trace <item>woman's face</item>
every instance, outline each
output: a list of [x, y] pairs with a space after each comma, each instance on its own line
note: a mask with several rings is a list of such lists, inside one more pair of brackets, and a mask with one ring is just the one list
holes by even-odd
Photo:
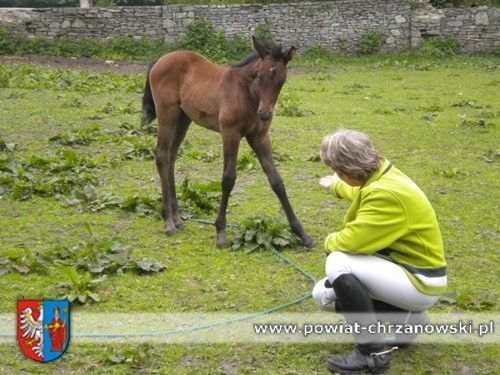
[[364, 183], [364, 181], [359, 180], [350, 176], [347, 174], [341, 172], [337, 172], [338, 177], [349, 185], [352, 186], [362, 186]]

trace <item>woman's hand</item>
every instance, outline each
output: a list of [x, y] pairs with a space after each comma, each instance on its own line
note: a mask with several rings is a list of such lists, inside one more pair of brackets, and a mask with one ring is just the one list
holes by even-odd
[[330, 187], [334, 184], [341, 180], [340, 179], [337, 175], [336, 173], [333, 175], [322, 177], [319, 180], [319, 182], [320, 186], [326, 189], [330, 188]]

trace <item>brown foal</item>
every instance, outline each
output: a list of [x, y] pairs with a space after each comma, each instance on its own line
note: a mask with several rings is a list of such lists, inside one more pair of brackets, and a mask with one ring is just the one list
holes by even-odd
[[283, 182], [274, 164], [270, 139], [268, 133], [277, 99], [287, 75], [287, 64], [295, 54], [294, 46], [284, 53], [279, 45], [265, 45], [253, 37], [253, 44], [256, 52], [240, 64], [232, 66], [220, 66], [212, 63], [197, 53], [186, 51], [175, 51], [167, 54], [151, 65], [148, 74], [143, 101], [143, 121], [149, 123], [157, 117], [159, 125], [157, 145], [155, 150], [157, 168], [160, 176], [162, 193], [162, 216], [165, 222], [165, 233], [171, 235], [183, 226], [179, 211], [175, 190], [174, 167], [179, 147], [185, 136], [191, 121], [221, 134], [223, 143], [223, 157], [222, 196], [216, 222], [217, 246], [226, 246], [228, 242], [225, 231], [228, 200], [236, 179], [236, 163], [240, 141], [244, 136], [256, 154], [273, 190], [279, 198], [292, 231], [301, 238], [304, 245], [308, 247], [314, 246], [314, 241], [304, 230], [289, 202]]

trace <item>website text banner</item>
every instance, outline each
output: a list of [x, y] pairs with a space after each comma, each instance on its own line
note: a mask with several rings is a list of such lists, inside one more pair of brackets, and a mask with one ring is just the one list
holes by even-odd
[[[436, 343], [487, 344], [500, 343], [500, 336], [496, 329], [500, 323], [500, 313], [464, 313], [428, 314], [429, 320], [422, 319], [415, 315], [395, 314], [380, 316], [378, 321], [367, 323], [367, 317], [362, 315], [352, 316], [348, 323], [342, 315], [327, 312], [307, 313], [287, 313], [264, 315], [257, 313], [119, 313], [112, 312], [100, 313], [90, 313], [81, 312], [71, 314], [71, 333], [72, 343], [97, 342], [131, 342], [159, 342], [176, 344], [241, 343], [344, 343], [353, 341], [353, 335], [360, 335], [366, 338], [372, 335], [381, 335], [387, 339], [395, 337], [401, 342], [414, 340], [418, 343]], [[15, 342], [16, 324], [15, 312], [11, 314], [1, 313], [0, 318], [0, 344]]]

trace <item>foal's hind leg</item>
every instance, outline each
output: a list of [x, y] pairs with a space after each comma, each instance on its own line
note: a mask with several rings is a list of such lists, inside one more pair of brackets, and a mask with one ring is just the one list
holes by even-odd
[[175, 161], [176, 151], [174, 154], [174, 149], [178, 124], [181, 114], [181, 110], [175, 106], [161, 107], [157, 114], [159, 124], [157, 145], [155, 152], [157, 169], [160, 177], [162, 194], [162, 203], [161, 214], [165, 223], [165, 232], [168, 236], [176, 233], [176, 227], [173, 220], [172, 202], [172, 194], [176, 194], [172, 190], [172, 186], [176, 186], [173, 177], [173, 170]]
[[172, 153], [172, 160], [170, 164], [169, 174], [170, 192], [170, 198], [172, 214], [174, 224], [177, 229], [182, 229], [184, 225], [179, 213], [178, 200], [177, 202], [175, 183], [175, 163], [179, 148], [181, 144], [184, 139], [188, 129], [191, 121], [183, 111], [181, 111], [181, 114], [178, 120], [177, 124], [174, 138], [171, 151]]

